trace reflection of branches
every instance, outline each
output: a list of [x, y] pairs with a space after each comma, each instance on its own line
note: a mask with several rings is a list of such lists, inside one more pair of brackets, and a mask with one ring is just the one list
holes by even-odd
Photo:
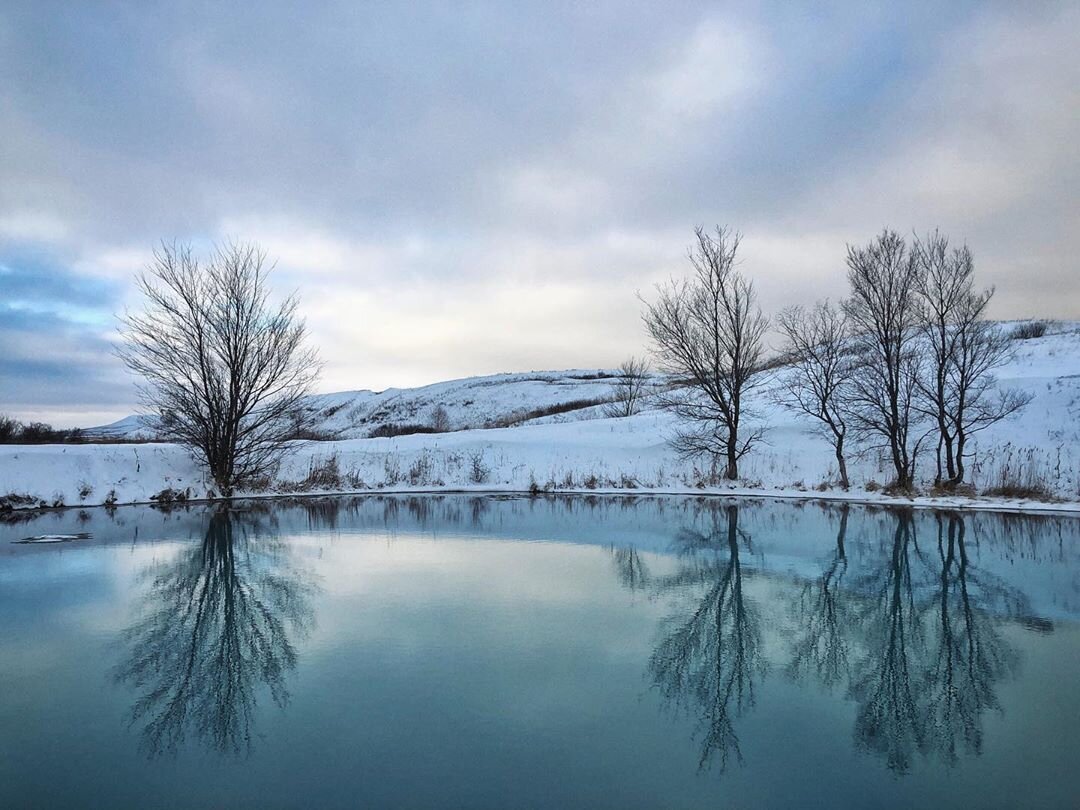
[[916, 751], [940, 756], [947, 765], [955, 764], [960, 743], [976, 755], [982, 751], [982, 713], [999, 706], [995, 692], [996, 683], [1014, 671], [1019, 659], [1016, 652], [997, 630], [1003, 616], [1023, 616], [1029, 611], [1023, 594], [994, 576], [977, 571], [969, 563], [965, 541], [965, 520], [956, 514], [938, 515], [937, 563], [917, 550], [911, 514], [899, 515], [889, 561], [882, 569], [870, 608], [859, 620], [867, 636], [868, 655], [852, 682], [851, 692], [859, 704], [855, 730], [856, 741], [885, 757], [891, 770], [906, 772]]
[[203, 542], [174, 561], [148, 569], [150, 586], [145, 598], [145, 615], [125, 632], [124, 640], [131, 654], [115, 671], [116, 681], [129, 684], [139, 693], [130, 713], [132, 723], [142, 724], [143, 745], [150, 755], [175, 752], [190, 729], [201, 743], [219, 752], [238, 754], [250, 752], [258, 689], [265, 685], [274, 703], [284, 708], [289, 699], [285, 678], [298, 659], [288, 631], [306, 632], [312, 617], [310, 599], [314, 588], [272, 552], [281, 550], [261, 538], [249, 538], [238, 518], [223, 511], [212, 514]]
[[704, 766], [714, 757], [721, 771], [726, 767], [731, 754], [741, 761], [739, 743], [732, 720], [754, 704], [754, 675], [765, 671], [761, 648], [761, 632], [756, 613], [744, 598], [739, 552], [738, 506], [725, 506], [726, 524], [721, 524], [719, 507], [711, 510], [712, 530], [706, 534], [685, 530], [678, 537], [684, 553], [691, 555], [690, 564], [674, 575], [657, 581], [659, 588], [704, 584], [708, 588], [689, 616], [669, 620], [673, 628], [658, 644], [650, 658], [650, 669], [655, 683], [664, 697], [677, 705], [696, 705], [702, 714], [703, 739], [700, 764]]
[[834, 687], [849, 671], [849, 644], [846, 636], [854, 622], [842, 591], [842, 580], [848, 565], [845, 550], [845, 541], [850, 507], [846, 504], [841, 507], [840, 525], [837, 536], [836, 547], [821, 576], [816, 580], [805, 583], [800, 589], [792, 611], [801, 628], [794, 638], [788, 674], [797, 680], [807, 673], [815, 675], [828, 689]]
[[914, 538], [914, 522], [910, 512], [901, 512], [898, 516], [889, 560], [860, 621], [868, 636], [868, 656], [861, 662], [852, 680], [850, 691], [858, 704], [855, 729], [855, 740], [864, 747], [885, 757], [890, 769], [905, 773], [909, 769], [913, 753], [925, 749], [925, 727], [917, 704], [912, 675], [913, 661], [917, 661], [925, 649], [917, 608], [911, 568], [912, 547], [918, 553]]
[[935, 653], [925, 669], [921, 689], [926, 699], [927, 727], [933, 730], [933, 743], [948, 765], [957, 761], [957, 745], [962, 739], [969, 751], [980, 754], [982, 745], [982, 715], [985, 710], [1000, 708], [994, 690], [996, 682], [1014, 670], [1018, 660], [1016, 652], [997, 631], [996, 623], [989, 614], [977, 609], [975, 600], [981, 591], [984, 597], [1023, 601], [1023, 596], [1010, 593], [1011, 587], [995, 578], [983, 577], [972, 571], [970, 577], [965, 542], [965, 523], [961, 516], [952, 513], [947, 519], [938, 515], [938, 545], [941, 567], [936, 601], [938, 605]]
[[613, 547], [612, 552], [616, 573], [621, 584], [633, 592], [645, 589], [650, 584], [650, 574], [645, 562], [641, 559], [638, 551], [632, 547]]

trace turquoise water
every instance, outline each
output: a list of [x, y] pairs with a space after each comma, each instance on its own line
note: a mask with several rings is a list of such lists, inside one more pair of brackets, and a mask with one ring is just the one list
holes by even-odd
[[[310, 500], [162, 512], [146, 508], [58, 512], [0, 529], [0, 807], [1021, 807], [1076, 807], [1080, 791], [1080, 520], [695, 498], [506, 498], [457, 495]], [[19, 544], [26, 536], [83, 532], [91, 537], [67, 542]]]

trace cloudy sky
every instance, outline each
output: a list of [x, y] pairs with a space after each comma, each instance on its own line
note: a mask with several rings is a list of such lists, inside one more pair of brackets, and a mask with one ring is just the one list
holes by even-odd
[[132, 411], [132, 385], [111, 355], [116, 313], [138, 304], [130, 282], [159, 240], [257, 240], [278, 260], [276, 287], [300, 292], [313, 341], [327, 361], [321, 391], [402, 386], [499, 371], [610, 365], [645, 348], [635, 293], [684, 268], [693, 225], [725, 223], [743, 232], [742, 269], [755, 279], [765, 309], [842, 294], [844, 243], [866, 241], [885, 225], [906, 231], [938, 227], [973, 248], [982, 282], [996, 285], [995, 316], [1080, 316], [1080, 3], [839, 4], [808, 11], [790, 3], [282, 3], [270, 0], [243, 12], [217, 4], [6, 2], [0, 5], [0, 411], [70, 425], [96, 424]]

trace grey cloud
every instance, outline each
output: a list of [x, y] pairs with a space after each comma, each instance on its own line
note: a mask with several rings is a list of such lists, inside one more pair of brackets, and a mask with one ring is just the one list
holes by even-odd
[[[255, 15], [217, 4], [85, 4], [5, 3], [0, 19], [0, 265], [31, 253], [40, 259], [37, 307], [69, 319], [64, 289], [83, 283], [91, 317], [105, 318], [130, 296], [129, 276], [158, 239], [256, 238], [279, 257], [279, 282], [300, 289], [312, 329], [330, 363], [332, 387], [381, 387], [542, 364], [596, 366], [642, 348], [634, 291], [683, 268], [682, 254], [694, 223], [725, 222], [744, 231], [744, 270], [755, 275], [768, 308], [842, 290], [843, 242], [866, 240], [885, 223], [900, 229], [939, 227], [972, 244], [984, 281], [999, 285], [998, 314], [1077, 315], [1075, 187], [1080, 171], [1075, 151], [1080, 57], [1072, 43], [1080, 24], [1070, 4], [926, 3], [894, 7], [840, 2], [808, 9], [767, 1], [739, 10], [708, 4], [542, 3], [308, 4], [264, 3]], [[73, 388], [94, 377], [93, 364], [70, 368]], [[26, 326], [18, 344], [32, 356], [40, 331]]]

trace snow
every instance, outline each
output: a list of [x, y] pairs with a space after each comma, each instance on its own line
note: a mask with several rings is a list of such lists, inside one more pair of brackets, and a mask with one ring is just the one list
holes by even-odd
[[[996, 499], [934, 498], [890, 499], [874, 490], [889, 479], [888, 463], [872, 454], [848, 460], [853, 489], [845, 494], [831, 485], [836, 473], [830, 446], [807, 423], [774, 403], [768, 391], [759, 392], [752, 405], [768, 426], [767, 443], [740, 462], [741, 480], [732, 486], [711, 487], [708, 465], [677, 460], [665, 440], [678, 426], [671, 414], [651, 407], [629, 418], [605, 418], [602, 407], [591, 407], [525, 420], [527, 413], [582, 400], [600, 400], [611, 396], [612, 373], [596, 369], [497, 375], [450, 381], [413, 389], [344, 392], [313, 397], [310, 406], [320, 414], [323, 428], [347, 439], [299, 444], [283, 463], [266, 494], [366, 491], [469, 490], [486, 491], [595, 491], [710, 492], [974, 507], [1047, 508], [1047, 504]], [[1080, 322], [1052, 323], [1045, 337], [1016, 342], [1015, 359], [997, 372], [1000, 384], [1029, 390], [1035, 398], [1021, 413], [978, 435], [971, 472], [976, 488], [990, 487], [1002, 474], [1036, 473], [1062, 501], [1051, 508], [1080, 511]], [[0, 446], [0, 494], [28, 495], [49, 504], [84, 505], [143, 502], [164, 489], [186, 491], [191, 498], [205, 498], [214, 488], [185, 449], [171, 444], [99, 444], [85, 445]], [[427, 424], [436, 407], [445, 407], [453, 432], [364, 439], [373, 428], [388, 424]], [[100, 430], [121, 438], [143, 435], [148, 425], [141, 417], [130, 417]], [[929, 454], [922, 461], [923, 485], [933, 472]], [[484, 429], [495, 422], [515, 426]]]

